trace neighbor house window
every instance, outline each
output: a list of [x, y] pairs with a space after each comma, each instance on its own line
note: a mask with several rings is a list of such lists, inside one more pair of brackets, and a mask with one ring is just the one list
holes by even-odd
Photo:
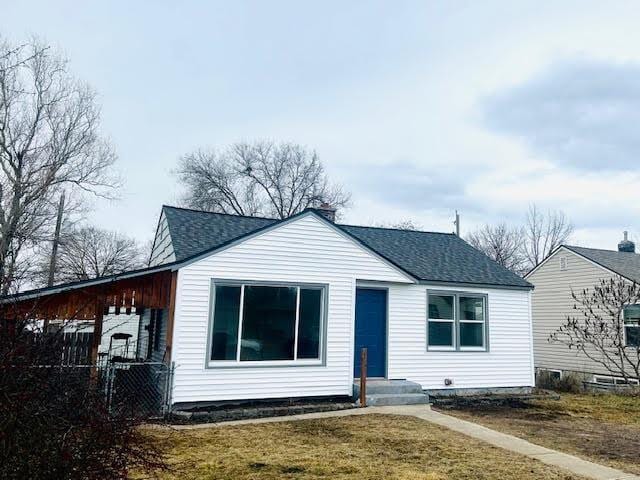
[[625, 307], [623, 312], [625, 335], [625, 345], [631, 347], [640, 347], [640, 305], [630, 305]]
[[325, 288], [320, 286], [280, 286], [253, 284], [221, 284], [215, 283], [213, 295], [213, 320], [210, 357], [210, 361], [252, 362], [307, 361], [320, 360]]
[[487, 336], [486, 327], [486, 296], [482, 295], [462, 293], [451, 293], [429, 292], [428, 297], [428, 318], [427, 327], [428, 349], [433, 350], [486, 350], [486, 340]]

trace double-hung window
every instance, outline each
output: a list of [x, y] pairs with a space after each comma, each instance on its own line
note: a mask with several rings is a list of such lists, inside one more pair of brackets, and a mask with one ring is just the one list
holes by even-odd
[[428, 292], [427, 346], [429, 350], [454, 351], [487, 351], [487, 304], [486, 295], [460, 292], [451, 293], [447, 292]]
[[640, 305], [629, 305], [624, 308], [623, 312], [625, 335], [625, 345], [628, 347], [640, 347]]
[[455, 338], [455, 295], [433, 294], [429, 294], [428, 317], [428, 345], [434, 349], [449, 350], [454, 350], [456, 345]]
[[212, 323], [208, 363], [219, 364], [248, 364], [264, 362], [312, 364], [317, 364], [321, 361], [323, 336], [325, 287], [313, 285], [267, 285], [248, 283], [234, 283], [214, 282], [213, 293]]

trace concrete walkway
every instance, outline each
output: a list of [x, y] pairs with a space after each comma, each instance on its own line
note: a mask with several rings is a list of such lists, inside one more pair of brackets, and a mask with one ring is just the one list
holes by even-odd
[[444, 427], [503, 449], [517, 453], [566, 470], [577, 475], [596, 480], [640, 480], [640, 477], [575, 457], [561, 452], [536, 445], [517, 437], [499, 432], [477, 424], [437, 412], [431, 410], [428, 405], [410, 405], [408, 406], [389, 406], [360, 408], [328, 412], [324, 412], [278, 417], [242, 420], [207, 424], [179, 425], [171, 427], [178, 430], [185, 430], [207, 428], [216, 428], [234, 425], [241, 425], [282, 422], [310, 419], [318, 419], [370, 414], [374, 413], [412, 416]]

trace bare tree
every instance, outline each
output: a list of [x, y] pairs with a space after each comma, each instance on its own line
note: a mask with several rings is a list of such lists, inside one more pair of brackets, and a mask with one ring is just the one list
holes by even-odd
[[141, 248], [135, 240], [115, 232], [111, 232], [93, 227], [82, 227], [65, 234], [61, 239], [55, 279], [56, 283], [87, 279], [120, 273], [132, 269], [143, 267], [146, 259]]
[[572, 291], [572, 297], [575, 302], [574, 309], [579, 312], [577, 316], [569, 316], [564, 324], [549, 336], [549, 341], [564, 344], [570, 349], [575, 349], [583, 355], [602, 366], [612, 375], [622, 377], [627, 381], [631, 378], [640, 378], [640, 326], [637, 315], [629, 315], [625, 319], [625, 308], [640, 303], [640, 285], [620, 277], [615, 277], [607, 280], [603, 280], [592, 289], [586, 289], [578, 293]]
[[484, 225], [468, 235], [466, 239], [470, 244], [504, 267], [518, 274], [524, 273], [526, 263], [523, 251], [524, 237], [524, 228], [515, 226], [513, 227], [503, 223], [496, 225]]
[[44, 240], [50, 240], [54, 222], [56, 198], [63, 187], [81, 194], [85, 192], [107, 196], [118, 183], [108, 173], [116, 158], [111, 145], [100, 136], [99, 129], [100, 112], [95, 101], [95, 94], [89, 87], [70, 76], [67, 61], [36, 39], [24, 45], [13, 45], [0, 38], [0, 293], [7, 293], [15, 282], [17, 274], [22, 266], [19, 262], [23, 251]]
[[418, 231], [423, 228], [420, 224], [410, 219], [401, 219], [401, 220], [389, 222], [380, 222], [373, 225], [380, 228], [388, 228], [400, 230], [414, 231]]
[[549, 210], [545, 213], [540, 211], [537, 206], [534, 204], [529, 207], [526, 220], [525, 231], [524, 254], [528, 264], [528, 268], [531, 269], [535, 267], [559, 246], [566, 242], [573, 232], [574, 228], [572, 224], [562, 211], [555, 211]]
[[282, 219], [287, 218], [309, 207], [314, 207], [326, 202], [337, 208], [348, 206], [351, 196], [339, 186], [331, 183], [317, 154], [297, 144], [260, 141], [251, 143], [237, 143], [221, 151], [197, 151], [181, 157], [176, 174], [187, 190], [182, 202], [190, 207], [225, 213], [254, 216], [263, 215]]

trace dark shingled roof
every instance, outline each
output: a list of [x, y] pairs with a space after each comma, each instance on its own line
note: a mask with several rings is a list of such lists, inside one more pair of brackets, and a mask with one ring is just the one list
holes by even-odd
[[258, 229], [277, 222], [278, 220], [262, 218], [212, 213], [167, 206], [162, 206], [168, 223], [176, 260], [183, 260], [252, 232]]
[[[336, 224], [339, 228], [359, 242], [419, 280], [438, 282], [461, 283], [531, 288], [531, 284], [498, 264], [454, 234], [356, 226]], [[167, 219], [177, 262], [215, 248], [260, 229], [278, 222], [278, 220], [207, 212], [164, 206], [163, 210]]]
[[516, 274], [501, 266], [454, 234], [353, 226], [344, 225], [342, 228], [356, 237], [364, 244], [409, 272], [416, 278], [426, 281], [487, 284], [528, 287], [531, 285]]
[[564, 245], [566, 248], [630, 280], [640, 282], [640, 255], [632, 252], [622, 252], [611, 250], [596, 249], [590, 248]]

